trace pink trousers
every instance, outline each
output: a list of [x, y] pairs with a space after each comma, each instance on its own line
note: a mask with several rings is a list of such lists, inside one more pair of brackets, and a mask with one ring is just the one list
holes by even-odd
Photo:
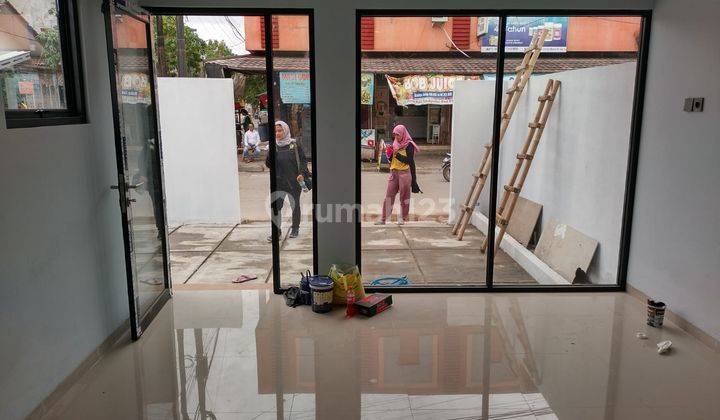
[[410, 170], [392, 170], [388, 183], [385, 198], [383, 204], [383, 211], [381, 220], [385, 221], [391, 215], [396, 195], [400, 194], [401, 213], [404, 220], [407, 220], [409, 212], [412, 179]]

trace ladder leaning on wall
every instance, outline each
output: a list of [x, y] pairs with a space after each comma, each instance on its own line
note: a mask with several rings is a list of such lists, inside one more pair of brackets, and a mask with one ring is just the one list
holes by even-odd
[[[502, 142], [503, 138], [522, 93], [534, 69], [535, 64], [539, 56], [547, 36], [547, 29], [541, 29], [535, 33], [529, 46], [526, 50], [520, 65], [515, 68], [516, 76], [511, 86], [506, 92], [506, 98], [502, 110], [502, 117], [498, 145]], [[474, 179], [472, 186], [469, 190], [464, 203], [459, 206], [459, 216], [452, 230], [452, 234], [457, 236], [457, 240], [462, 240], [463, 236], [484, 186], [491, 167], [492, 140], [485, 146], [485, 152], [478, 171], [472, 175]]]
[[[498, 249], [514, 211], [517, 199], [523, 187], [529, 171], [557, 93], [561, 85], [561, 81], [550, 79], [547, 83], [544, 94], [538, 97], [539, 104], [534, 119], [528, 124], [529, 130], [520, 152], [516, 155], [517, 161], [509, 181], [504, 187], [504, 193], [497, 210], [497, 223], [500, 227], [495, 244], [495, 250]], [[481, 247], [481, 252], [485, 252], [488, 245], [488, 240], [486, 236]]]

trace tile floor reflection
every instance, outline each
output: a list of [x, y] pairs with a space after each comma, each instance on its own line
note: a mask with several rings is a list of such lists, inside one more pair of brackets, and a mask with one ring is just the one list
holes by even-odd
[[[670, 323], [660, 330], [644, 326], [643, 304], [626, 294], [397, 294], [393, 308], [373, 318], [344, 319], [341, 309], [326, 315], [313, 314], [308, 307], [289, 308], [271, 291], [234, 291], [177, 292], [139, 342], [120, 345], [77, 383], [63, 400], [50, 411], [49, 418], [172, 419], [357, 419], [720, 419], [720, 356]], [[671, 338], [675, 348], [667, 357], [656, 354], [655, 342]], [[636, 331], [645, 331], [651, 339], [643, 341], [635, 338]]]

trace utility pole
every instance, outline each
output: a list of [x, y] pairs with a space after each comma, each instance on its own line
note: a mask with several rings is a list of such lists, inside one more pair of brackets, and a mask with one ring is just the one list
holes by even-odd
[[183, 16], [177, 15], [179, 16], [175, 16], [177, 43], [176, 41], [177, 57], [177, 77], [186, 77], [187, 68], [186, 63], [185, 45], [184, 28], [184, 21]]
[[157, 45], [158, 67], [158, 76], [162, 77], [166, 77], [168, 75], [167, 68], [167, 61], [165, 49], [165, 38], [163, 24], [163, 16], [155, 16], [156, 24]]

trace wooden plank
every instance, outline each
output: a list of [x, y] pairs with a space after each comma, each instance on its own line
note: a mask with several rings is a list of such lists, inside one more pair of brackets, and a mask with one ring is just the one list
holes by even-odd
[[587, 272], [598, 245], [598, 241], [565, 224], [559, 223], [555, 218], [550, 218], [542, 233], [535, 251], [536, 256], [571, 283], [574, 279], [577, 269]]
[[511, 219], [508, 225], [507, 233], [527, 248], [529, 244], [541, 213], [542, 209], [542, 205], [523, 197], [519, 196]]

